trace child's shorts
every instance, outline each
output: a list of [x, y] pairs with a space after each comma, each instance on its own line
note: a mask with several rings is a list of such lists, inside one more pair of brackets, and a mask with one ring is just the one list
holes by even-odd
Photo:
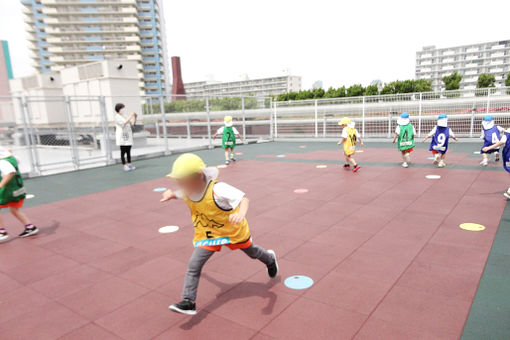
[[445, 151], [431, 150], [431, 151], [433, 155], [440, 154], [444, 154], [447, 152]]
[[[249, 240], [241, 243], [233, 244], [228, 244], [224, 245], [226, 246], [232, 250], [249, 248], [252, 244], [252, 242], [251, 237]], [[199, 247], [210, 251], [221, 251], [222, 245], [217, 245], [219, 246], [201, 246]]]
[[409, 153], [414, 151], [414, 148], [411, 148], [407, 150], [403, 150], [400, 152]]
[[10, 202], [6, 204], [2, 205], [0, 205], [0, 209], [5, 208], [14, 208], [18, 209], [22, 208], [24, 201], [24, 199], [21, 200], [17, 202]]
[[498, 149], [492, 149], [486, 152], [483, 151], [483, 149], [480, 150], [481, 154], [491, 154], [497, 152], [501, 151]]

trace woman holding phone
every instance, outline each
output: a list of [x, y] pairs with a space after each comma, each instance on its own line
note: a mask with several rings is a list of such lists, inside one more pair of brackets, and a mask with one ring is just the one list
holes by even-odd
[[125, 110], [125, 105], [121, 103], [115, 104], [115, 115], [116, 139], [116, 143], [120, 148], [120, 153], [124, 171], [131, 171], [136, 169], [131, 163], [131, 150], [133, 143], [133, 137], [132, 126], [136, 124], [137, 116], [135, 112], [130, 113], [126, 119]]

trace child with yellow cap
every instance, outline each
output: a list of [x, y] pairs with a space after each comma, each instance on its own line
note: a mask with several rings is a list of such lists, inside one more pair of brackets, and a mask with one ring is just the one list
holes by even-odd
[[238, 130], [234, 126], [233, 128], [232, 116], [224, 116], [224, 127], [219, 128], [213, 136], [212, 138], [214, 139], [220, 134], [222, 134], [222, 146], [225, 151], [225, 160], [226, 158], [225, 164], [229, 165], [231, 161], [236, 161], [234, 154], [234, 149], [236, 145], [236, 135], [242, 142], [242, 138]]
[[360, 168], [360, 167], [352, 156], [355, 152], [358, 139], [361, 145], [363, 145], [363, 142], [358, 132], [354, 127], [355, 123], [351, 121], [349, 117], [344, 117], [338, 124], [343, 127], [342, 133], [341, 135], [342, 139], [337, 143], [338, 145], [343, 144], [344, 153], [346, 162], [343, 166], [345, 170], [349, 170], [351, 167], [351, 163], [353, 166], [353, 172], [357, 172]]
[[161, 202], [177, 199], [183, 199], [190, 209], [194, 228], [194, 235], [193, 242], [195, 249], [190, 259], [185, 277], [181, 302], [169, 306], [170, 310], [180, 313], [190, 315], [196, 315], [196, 298], [198, 285], [202, 268], [207, 261], [216, 251], [220, 251], [223, 245], [233, 250], [240, 249], [252, 259], [257, 259], [266, 265], [269, 277], [274, 278], [278, 272], [278, 266], [274, 250], [266, 250], [252, 243], [252, 239], [247, 221], [245, 217], [248, 210], [249, 202], [244, 193], [236, 188], [225, 183], [216, 181], [219, 170], [214, 167], [206, 167], [201, 158], [194, 154], [187, 153], [179, 156], [173, 164], [172, 171], [168, 176], [175, 179], [179, 187], [177, 191], [168, 190], [164, 192]]

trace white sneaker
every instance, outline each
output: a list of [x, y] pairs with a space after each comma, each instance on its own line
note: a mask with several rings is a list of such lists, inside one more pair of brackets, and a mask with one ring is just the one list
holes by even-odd
[[481, 161], [480, 164], [482, 166], [488, 166], [488, 160], [485, 159]]
[[436, 154], [434, 158], [433, 164], [435, 165], [439, 165], [437, 164], [440, 163], [440, 155], [438, 154]]
[[406, 164], [407, 163], [411, 163], [411, 161], [409, 153], [406, 153], [404, 156]]
[[408, 168], [408, 163], [407, 162], [403, 162], [402, 165], [402, 167], [407, 168]]
[[446, 166], [445, 162], [441, 160], [442, 161], [439, 161], [438, 167], [442, 168]]

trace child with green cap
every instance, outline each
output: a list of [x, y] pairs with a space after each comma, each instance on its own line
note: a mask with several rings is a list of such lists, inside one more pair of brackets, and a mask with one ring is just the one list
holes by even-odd
[[403, 161], [402, 167], [407, 168], [411, 161], [410, 154], [414, 149], [415, 144], [414, 139], [416, 132], [415, 128], [410, 122], [409, 113], [403, 112], [397, 120], [397, 126], [394, 137], [393, 142], [394, 144], [398, 139], [398, 149], [401, 153]]
[[225, 164], [229, 165], [231, 161], [236, 161], [234, 154], [234, 149], [236, 145], [236, 135], [240, 141], [243, 141], [241, 136], [238, 130], [234, 126], [233, 128], [232, 116], [224, 116], [224, 127], [219, 128], [217, 131], [212, 137], [214, 140], [220, 133], [222, 136], [222, 146], [225, 151]]

